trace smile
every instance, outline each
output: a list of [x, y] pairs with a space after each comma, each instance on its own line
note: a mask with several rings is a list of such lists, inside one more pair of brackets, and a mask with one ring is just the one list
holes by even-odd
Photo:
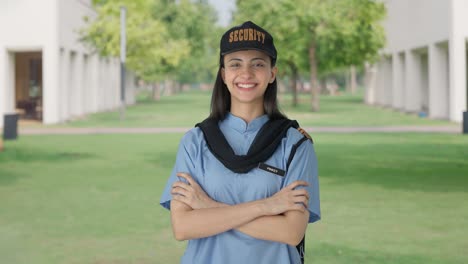
[[248, 90], [253, 88], [257, 85], [253, 83], [239, 83], [238, 82], [237, 87], [241, 89]]

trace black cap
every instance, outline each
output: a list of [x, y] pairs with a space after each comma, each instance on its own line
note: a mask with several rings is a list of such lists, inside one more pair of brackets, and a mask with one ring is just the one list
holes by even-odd
[[267, 31], [250, 21], [246, 21], [242, 25], [236, 26], [230, 29], [222, 36], [220, 44], [220, 58], [226, 54], [237, 51], [242, 50], [257, 50], [262, 51], [269, 55], [275, 61], [277, 57], [277, 52], [273, 42], [273, 38]]

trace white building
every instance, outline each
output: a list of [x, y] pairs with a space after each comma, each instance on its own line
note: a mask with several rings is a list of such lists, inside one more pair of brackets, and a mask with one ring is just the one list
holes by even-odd
[[382, 0], [386, 5], [388, 13], [384, 25], [387, 36], [387, 45], [382, 54], [382, 58], [376, 66], [374, 77], [370, 78], [366, 90], [366, 103], [384, 106], [407, 112], [425, 112], [430, 118], [439, 119], [446, 119], [458, 122], [462, 121], [463, 112], [467, 110], [467, 65], [468, 17], [468, 0]]
[[[94, 18], [96, 14], [92, 7], [90, 0], [0, 0], [0, 127], [3, 126], [3, 115], [16, 112], [21, 113], [21, 118], [39, 120], [47, 124], [62, 122], [84, 114], [113, 109], [120, 107], [120, 63], [118, 58], [102, 58], [90, 52], [79, 40], [79, 31], [84, 25], [83, 16]], [[126, 77], [126, 104], [134, 103], [134, 77], [129, 72]]]

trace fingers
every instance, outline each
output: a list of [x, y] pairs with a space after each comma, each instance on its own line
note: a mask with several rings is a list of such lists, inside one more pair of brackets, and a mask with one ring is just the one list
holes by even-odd
[[187, 173], [180, 172], [176, 174], [178, 175], [177, 176], [181, 177], [187, 180], [187, 182], [191, 185], [197, 185], [197, 182]]
[[292, 211], [293, 210], [304, 212], [307, 210], [305, 206], [303, 204], [299, 203], [300, 204], [296, 204], [292, 207]]
[[307, 201], [310, 197], [308, 191], [305, 189], [300, 189], [298, 190], [294, 190], [290, 193], [294, 196], [305, 196], [307, 199]]
[[191, 207], [191, 206], [187, 197], [180, 195], [174, 195], [173, 194], [172, 199], [183, 203]]
[[179, 187], [173, 187], [171, 191], [171, 194], [174, 195], [181, 195], [187, 197], [190, 195], [190, 192], [187, 190], [183, 188]]
[[303, 204], [304, 207], [308, 207], [309, 199], [307, 197], [303, 196], [298, 196], [293, 199], [294, 203], [298, 203]]
[[173, 189], [177, 187], [180, 188], [184, 189], [189, 191], [193, 189], [189, 184], [179, 181], [175, 182], [174, 182], [172, 186]]
[[294, 182], [290, 184], [287, 186], [285, 187], [288, 189], [292, 190], [299, 186], [307, 186], [309, 185], [308, 182], [304, 181], [294, 181]]

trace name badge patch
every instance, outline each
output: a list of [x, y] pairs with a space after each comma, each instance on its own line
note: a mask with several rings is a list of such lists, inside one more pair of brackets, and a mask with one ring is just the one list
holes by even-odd
[[285, 175], [285, 171], [283, 170], [272, 166], [264, 163], [259, 163], [258, 168], [263, 170], [280, 176], [284, 176]]

